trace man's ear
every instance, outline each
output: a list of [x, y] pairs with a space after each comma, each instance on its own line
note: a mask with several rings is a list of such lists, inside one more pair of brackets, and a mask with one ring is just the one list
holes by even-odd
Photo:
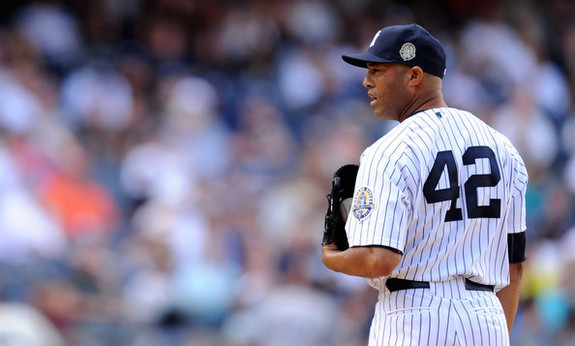
[[418, 66], [415, 66], [409, 69], [409, 84], [414, 86], [419, 84], [423, 81], [424, 77], [424, 73], [422, 69]]

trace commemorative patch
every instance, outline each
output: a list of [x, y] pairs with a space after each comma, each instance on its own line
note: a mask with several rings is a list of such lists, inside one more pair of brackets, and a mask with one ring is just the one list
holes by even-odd
[[412, 43], [408, 42], [403, 44], [401, 48], [399, 53], [401, 57], [404, 61], [408, 61], [413, 59], [416, 55], [416, 48]]
[[367, 217], [372, 211], [375, 207], [375, 204], [373, 202], [373, 194], [371, 190], [367, 187], [360, 187], [354, 196], [352, 208], [353, 214], [360, 222]]

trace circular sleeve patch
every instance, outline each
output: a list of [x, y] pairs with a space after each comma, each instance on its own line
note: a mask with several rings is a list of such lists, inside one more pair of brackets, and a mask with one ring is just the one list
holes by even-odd
[[353, 214], [355, 218], [361, 221], [367, 217], [372, 211], [375, 207], [375, 204], [373, 202], [373, 194], [371, 190], [367, 187], [359, 188], [354, 197], [352, 208]]

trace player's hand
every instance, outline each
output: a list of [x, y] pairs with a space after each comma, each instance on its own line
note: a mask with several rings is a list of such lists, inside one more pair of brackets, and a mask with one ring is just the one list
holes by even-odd
[[340, 250], [334, 242], [322, 246], [322, 251], [327, 252], [335, 252], [346, 251], [344, 250]]
[[331, 270], [332, 264], [335, 260], [336, 262], [336, 255], [346, 250], [340, 250], [335, 243], [336, 242], [331, 242], [333, 243], [326, 244], [322, 246], [322, 261], [326, 267], [330, 268]]

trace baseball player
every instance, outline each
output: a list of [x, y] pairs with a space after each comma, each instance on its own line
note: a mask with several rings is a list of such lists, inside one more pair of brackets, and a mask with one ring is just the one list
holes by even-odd
[[[367, 52], [343, 56], [344, 62], [368, 69], [363, 82], [377, 118], [399, 121], [399, 125], [366, 149], [360, 159], [360, 167], [345, 166], [335, 173], [322, 244], [322, 262], [332, 270], [365, 278], [379, 293], [369, 337], [369, 345], [508, 345], [510, 332], [517, 310], [523, 262], [525, 258], [525, 195], [528, 176], [522, 159], [509, 140], [469, 112], [448, 107], [442, 97], [442, 79], [446, 70], [446, 54], [440, 42], [418, 24], [385, 27], [376, 34]], [[339, 206], [350, 200], [352, 205], [342, 213]]]

